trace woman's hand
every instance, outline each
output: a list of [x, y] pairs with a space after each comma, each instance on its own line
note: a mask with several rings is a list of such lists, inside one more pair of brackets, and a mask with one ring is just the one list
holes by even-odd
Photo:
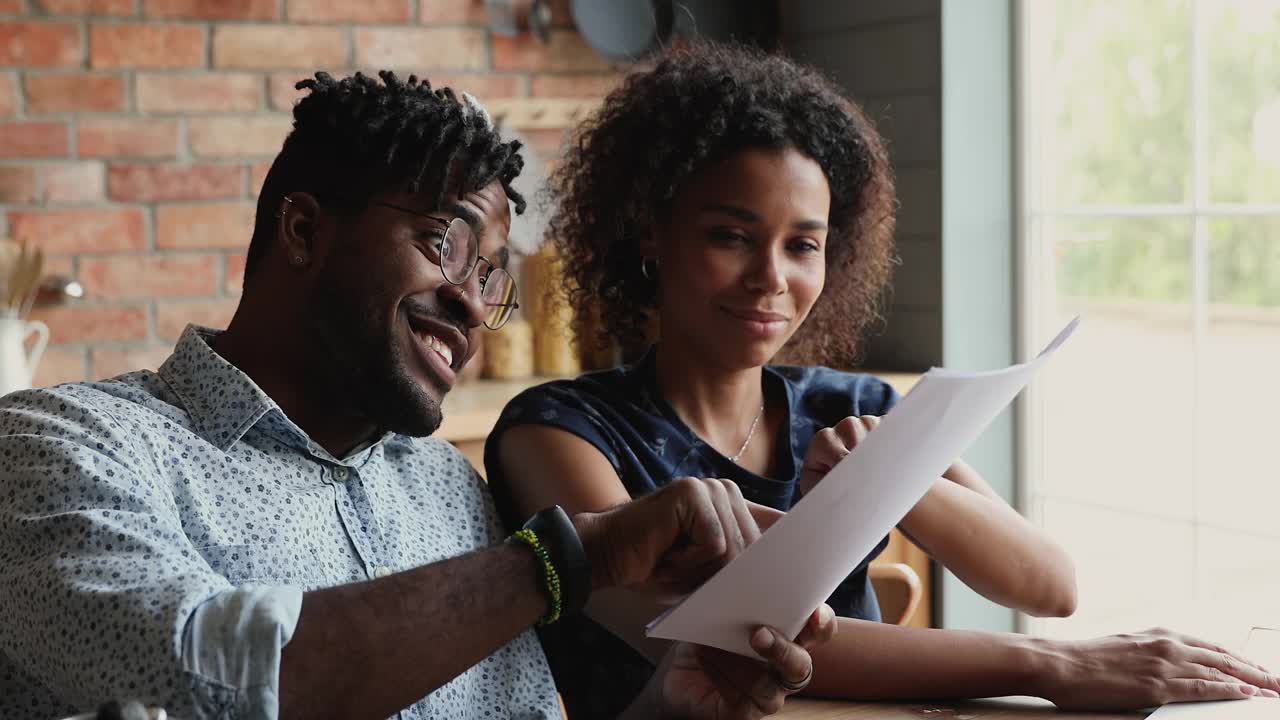
[[866, 415], [859, 417], [854, 416], [846, 417], [834, 426], [819, 431], [811, 441], [804, 458], [800, 479], [800, 490], [803, 495], [808, 493], [831, 469], [837, 463], [853, 450], [880, 421], [879, 416]]
[[1063, 643], [1050, 670], [1042, 674], [1044, 686], [1038, 694], [1066, 710], [1121, 711], [1157, 706], [1173, 702], [1245, 699], [1253, 696], [1278, 697], [1280, 678], [1219, 646], [1192, 637], [1161, 629], [1141, 633], [1110, 636], [1081, 642]]

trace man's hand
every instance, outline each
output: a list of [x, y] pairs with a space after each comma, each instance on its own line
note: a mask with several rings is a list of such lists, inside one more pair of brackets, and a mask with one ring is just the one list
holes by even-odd
[[779, 712], [786, 697], [804, 689], [812, 677], [813, 665], [809, 651], [831, 640], [835, 634], [837, 625], [832, 608], [824, 605], [814, 612], [795, 641], [788, 641], [779, 631], [766, 627], [756, 628], [750, 643], [762, 659], [749, 658], [712, 648], [678, 642], [666, 656], [631, 714], [636, 716], [704, 720], [753, 720]]
[[802, 495], [807, 493], [841, 460], [855, 448], [880, 421], [879, 416], [865, 415], [860, 417], [850, 416], [842, 420], [834, 426], [819, 431], [811, 441], [806, 453], [799, 482]]
[[759, 537], [760, 532], [737, 485], [730, 480], [680, 478], [651, 494], [600, 513], [582, 513], [574, 516], [573, 521], [592, 563], [594, 588], [621, 586], [657, 591], [661, 595], [679, 596], [690, 592]]

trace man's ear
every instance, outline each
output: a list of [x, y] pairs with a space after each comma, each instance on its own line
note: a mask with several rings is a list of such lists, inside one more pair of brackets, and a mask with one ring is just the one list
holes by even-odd
[[281, 248], [286, 254], [288, 265], [297, 268], [306, 267], [313, 259], [315, 250], [313, 242], [320, 205], [313, 194], [302, 192], [294, 192], [285, 196], [282, 201], [278, 237]]

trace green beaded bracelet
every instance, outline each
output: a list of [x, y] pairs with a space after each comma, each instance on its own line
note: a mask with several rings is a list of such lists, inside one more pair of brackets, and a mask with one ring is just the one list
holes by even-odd
[[533, 552], [540, 562], [540, 574], [543, 584], [543, 588], [548, 600], [548, 610], [539, 621], [539, 625], [549, 625], [557, 621], [561, 617], [562, 603], [562, 594], [559, 576], [547, 550], [543, 545], [534, 531], [526, 528], [517, 531], [511, 535], [511, 539], [528, 546]]

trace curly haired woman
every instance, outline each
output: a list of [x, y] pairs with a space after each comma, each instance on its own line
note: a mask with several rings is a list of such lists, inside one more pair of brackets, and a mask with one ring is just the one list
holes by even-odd
[[[899, 399], [891, 387], [875, 377], [829, 369], [851, 365], [889, 279], [896, 203], [885, 146], [862, 111], [820, 75], [783, 58], [736, 47], [701, 45], [670, 52], [650, 70], [633, 73], [582, 127], [551, 181], [557, 204], [549, 232], [568, 268], [567, 302], [596, 306], [603, 321], [599, 340], [643, 353], [635, 364], [540, 386], [512, 400], [489, 439], [485, 464], [505, 522], [516, 525], [533, 510], [557, 502], [572, 512], [599, 510], [647, 493], [681, 476], [717, 477], [757, 506], [755, 520], [765, 527], [797, 502]], [[1277, 687], [1276, 679], [1194, 639], [1162, 633], [1063, 645], [1019, 636], [905, 628], [882, 624], [866, 566], [884, 547], [881, 543], [827, 601], [842, 617], [838, 638], [816, 655], [812, 694], [859, 699], [1041, 695], [1067, 707], [1138, 707], [1192, 697], [1201, 678], [1216, 696], [1239, 697]], [[1074, 568], [1066, 553], [1001, 499], [976, 471], [958, 460], [898, 525], [903, 532], [974, 589], [995, 602], [1035, 615], [1068, 615], [1076, 607]], [[642, 622], [654, 616], [643, 598], [616, 594], [592, 605], [590, 614], [542, 631], [543, 643], [572, 716], [601, 717], [626, 703], [649, 676], [660, 653], [636, 639]], [[1170, 654], [1166, 666], [1143, 662], [1158, 652]], [[770, 365], [780, 355], [806, 365]]]

